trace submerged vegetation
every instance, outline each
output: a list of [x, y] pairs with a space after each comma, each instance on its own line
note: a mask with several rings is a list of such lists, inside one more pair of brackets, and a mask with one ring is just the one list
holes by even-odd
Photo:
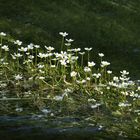
[[110, 62], [104, 60], [104, 54], [100, 52], [98, 55], [98, 61], [95, 62], [92, 56], [92, 48], [73, 48], [73, 39], [68, 39], [68, 33], [64, 32], [59, 33], [62, 38], [59, 51], [56, 51], [54, 47], [50, 46], [36, 45], [31, 42], [28, 46], [19, 40], [14, 40], [1, 31], [0, 36], [1, 40], [0, 47], [0, 114], [23, 114], [27, 111], [28, 113], [41, 111], [43, 113], [48, 117], [69, 116], [86, 117], [85, 121], [89, 121], [88, 125], [95, 125], [99, 126], [99, 129], [105, 129], [106, 133], [113, 135], [113, 134], [128, 137], [139, 137], [140, 127], [139, 121], [140, 119], [140, 90], [139, 81], [132, 81], [129, 76], [129, 72], [125, 70], [120, 71], [120, 75], [116, 76], [110, 69]]

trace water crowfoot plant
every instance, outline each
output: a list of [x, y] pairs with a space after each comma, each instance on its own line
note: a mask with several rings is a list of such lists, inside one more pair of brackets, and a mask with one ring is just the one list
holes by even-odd
[[[122, 121], [128, 118], [128, 125], [132, 128], [137, 128], [138, 132], [134, 131], [135, 135], [139, 136], [140, 128], [138, 122], [140, 119], [140, 113], [139, 109], [140, 103], [140, 86], [129, 78], [129, 73], [125, 70], [120, 71], [120, 75], [118, 76], [114, 75], [112, 71], [107, 67], [110, 66], [110, 62], [103, 60], [104, 54], [99, 52], [100, 63], [96, 62], [90, 57], [90, 53], [92, 52], [92, 48], [84, 48], [84, 50], [80, 49], [82, 48], [69, 48], [65, 49], [63, 46], [70, 47], [73, 41], [72, 39], [64, 39], [69, 34], [65, 32], [58, 33], [62, 36], [61, 50], [57, 52], [55, 48], [51, 46], [44, 45], [44, 49], [39, 45], [35, 45], [32, 43], [27, 45], [22, 42], [18, 40], [12, 42], [8, 42], [6, 38], [6, 34], [2, 32], [0, 34], [1, 39], [0, 50], [0, 101], [2, 101], [0, 104], [0, 113], [6, 112], [19, 114], [24, 112], [27, 106], [38, 110], [50, 117], [73, 115], [79, 116], [83, 116], [92, 118], [91, 122], [98, 124], [105, 127], [99, 127], [99, 129], [107, 127], [106, 132], [115, 131], [113, 128], [115, 127], [118, 131], [123, 131], [129, 135], [128, 131], [121, 125]], [[11, 106], [15, 105], [16, 101], [21, 101], [20, 106], [15, 108]], [[116, 124], [110, 120], [110, 116], [120, 123]], [[110, 126], [103, 120], [105, 119], [110, 122]], [[15, 46], [15, 50], [12, 49], [11, 46]], [[85, 50], [87, 53], [87, 59], [84, 51]], [[5, 104], [7, 105], [5, 110]], [[124, 123], [123, 126], [127, 126]]]

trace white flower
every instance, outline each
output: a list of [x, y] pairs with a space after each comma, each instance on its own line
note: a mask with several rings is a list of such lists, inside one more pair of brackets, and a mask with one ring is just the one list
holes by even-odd
[[15, 54], [17, 53], [14, 53], [14, 56], [20, 58], [18, 57], [22, 57], [23, 56], [19, 53]]
[[84, 55], [86, 53], [84, 52], [79, 52], [79, 54]]
[[39, 53], [39, 55], [37, 55], [38, 57], [43, 58], [46, 56], [44, 53]]
[[99, 56], [102, 57], [105, 55], [102, 53], [98, 53]]
[[130, 73], [125, 70], [124, 70], [119, 72], [123, 75], [128, 75]]
[[95, 64], [92, 60], [92, 62], [88, 62], [88, 66], [91, 67], [95, 66]]
[[76, 48], [72, 50], [75, 52], [81, 51], [81, 48]]
[[67, 42], [70, 43], [74, 41], [73, 39], [66, 39]]
[[45, 48], [49, 51], [53, 51], [54, 49], [54, 47], [48, 46], [50, 47], [45, 46]]
[[119, 78], [115, 76], [113, 77], [113, 81], [118, 82], [119, 82]]
[[69, 49], [66, 51], [71, 52], [73, 51], [73, 49]]
[[97, 79], [102, 76], [101, 75], [99, 72], [98, 74], [94, 73], [92, 76], [97, 78]]
[[70, 73], [71, 77], [76, 77], [77, 73], [78, 72], [73, 71]]
[[18, 49], [19, 51], [23, 52], [27, 52], [27, 48], [22, 47]]
[[9, 51], [9, 49], [7, 45], [3, 45], [1, 48], [6, 51]]
[[102, 61], [101, 63], [101, 67], [104, 67], [110, 65], [110, 63], [106, 61]]
[[41, 47], [39, 45], [35, 45], [33, 46], [37, 49]]
[[121, 91], [121, 94], [128, 96], [130, 94], [126, 91]]
[[91, 51], [93, 49], [91, 48], [83, 48], [87, 51]]
[[30, 59], [34, 59], [34, 56], [33, 55], [29, 55], [28, 58]]
[[89, 81], [92, 79], [89, 77], [87, 77], [86, 80]]
[[6, 33], [2, 32], [0, 34], [2, 36], [6, 36]]
[[108, 74], [112, 74], [112, 71], [108, 70], [107, 72]]
[[15, 43], [14, 44], [21, 46], [22, 45], [22, 41], [17, 40], [13, 42]]
[[111, 86], [118, 87], [118, 85], [117, 84], [113, 82], [111, 82], [107, 83]]
[[59, 32], [60, 35], [64, 37], [66, 37], [68, 34], [69, 33], [63, 32]]
[[137, 90], [140, 91], [140, 86], [138, 86]]
[[71, 60], [74, 61], [78, 60], [78, 56], [73, 56], [72, 55]]
[[85, 82], [86, 84], [86, 80], [84, 78], [81, 82], [84, 84]]
[[127, 81], [131, 78], [127, 77], [120, 77], [120, 80], [123, 81]]
[[64, 44], [68, 47], [71, 46], [71, 43], [66, 43]]
[[87, 72], [91, 72], [91, 69], [88, 67], [84, 67], [84, 71]]
[[34, 45], [35, 44], [31, 43], [27, 46], [28, 50], [33, 50], [34, 46]]
[[30, 52], [26, 52], [26, 55], [30, 55]]
[[18, 75], [20, 74], [14, 76], [15, 80], [21, 80], [22, 79], [22, 75]]
[[66, 63], [65, 59], [61, 60], [60, 61], [61, 65], [66, 66], [67, 65], [67, 61]]

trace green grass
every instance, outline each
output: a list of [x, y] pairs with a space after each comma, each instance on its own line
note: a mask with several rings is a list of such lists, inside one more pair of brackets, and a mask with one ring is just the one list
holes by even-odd
[[123, 69], [130, 71], [130, 75], [135, 79], [140, 79], [140, 64], [139, 62], [140, 58], [139, 51], [134, 52], [135, 49], [139, 49], [140, 43], [140, 0], [76, 0], [52, 0], [41, 0], [37, 1], [33, 0], [27, 1], [29, 0], [5, 0], [1, 0], [0, 5], [0, 30], [8, 33], [15, 37], [20, 39], [27, 43], [30, 43], [30, 41], [37, 44], [39, 43], [48, 45], [52, 45], [58, 49], [60, 45], [60, 38], [58, 38], [58, 31], [67, 31], [70, 35], [70, 37], [76, 40], [74, 44], [75, 46], [86, 47], [92, 47], [95, 51], [94, 55], [99, 52], [105, 53], [107, 60], [112, 62], [112, 70], [116, 72], [116, 73]]

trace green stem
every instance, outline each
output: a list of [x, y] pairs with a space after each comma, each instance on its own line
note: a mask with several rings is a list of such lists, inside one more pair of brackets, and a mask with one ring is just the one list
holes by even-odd
[[[2, 56], [2, 50], [0, 47], [0, 59]], [[2, 36], [1, 38], [1, 46], [2, 48]]]
[[37, 64], [37, 47], [36, 49], [35, 52], [36, 50], [35, 57], [35, 67]]
[[61, 52], [63, 49], [64, 41], [64, 37], [62, 37], [61, 48]]
[[88, 50], [88, 63], [90, 59], [90, 55]]
[[81, 67], [83, 67], [83, 56], [82, 54], [81, 63]]

